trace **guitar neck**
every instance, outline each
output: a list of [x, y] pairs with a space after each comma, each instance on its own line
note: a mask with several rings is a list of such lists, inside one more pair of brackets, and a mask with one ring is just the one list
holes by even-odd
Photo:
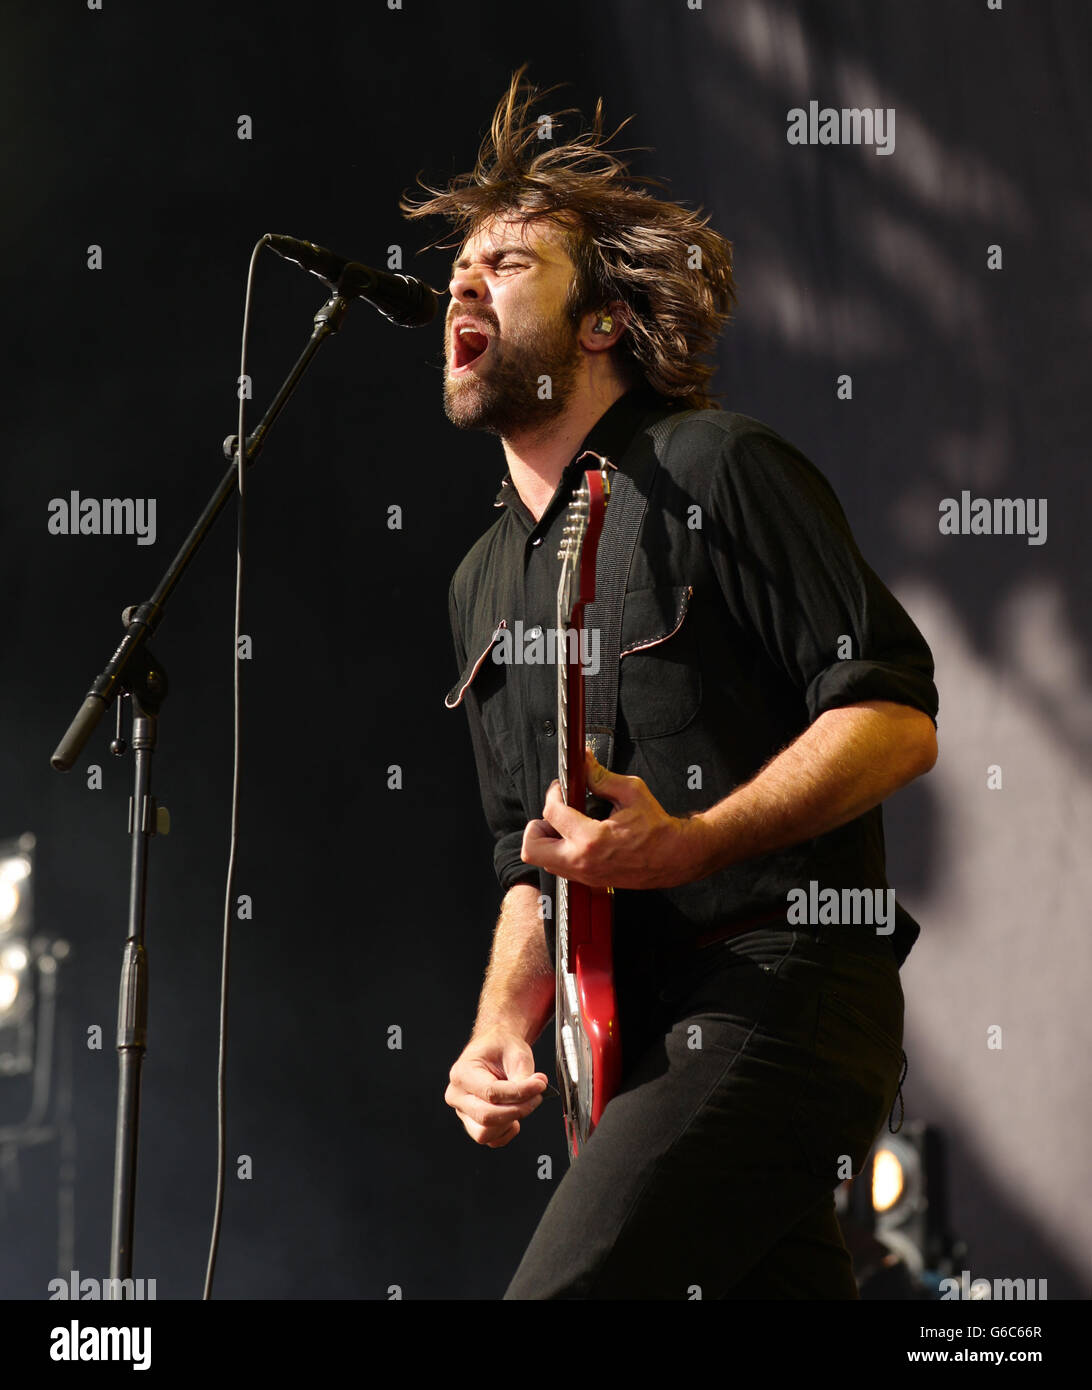
[[565, 658], [558, 660], [557, 728], [558, 734], [558, 779], [563, 800], [568, 805], [583, 809], [586, 790], [586, 779], [583, 752], [585, 745], [585, 710], [583, 670], [579, 659], [570, 659], [573, 652], [579, 653], [585, 605], [579, 603], [567, 617], [559, 608], [557, 632], [564, 634]]
[[589, 469], [570, 510], [560, 555], [563, 562], [557, 597], [557, 631], [563, 650], [558, 652], [557, 673], [558, 778], [564, 803], [584, 811], [586, 802], [584, 677], [581, 655], [586, 606], [595, 599], [595, 563], [610, 487], [605, 460], [600, 459], [601, 467]]

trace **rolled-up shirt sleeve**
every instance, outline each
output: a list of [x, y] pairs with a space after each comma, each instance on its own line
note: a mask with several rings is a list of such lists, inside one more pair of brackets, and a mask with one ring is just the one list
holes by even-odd
[[938, 703], [931, 649], [905, 610], [862, 557], [838, 499], [826, 479], [797, 449], [760, 423], [739, 416], [740, 426], [724, 432], [721, 457], [712, 482], [710, 558], [725, 596], [741, 622], [747, 623], [773, 662], [803, 694], [810, 722], [828, 710], [864, 701], [889, 701], [918, 708], [936, 722]]
[[[503, 893], [519, 882], [540, 882], [537, 868], [522, 861], [521, 852], [524, 830], [528, 819], [518, 789], [513, 780], [500, 765], [485, 735], [479, 707], [472, 686], [468, 685], [462, 692], [461, 702], [466, 711], [477, 772], [482, 807], [486, 821], [494, 840], [494, 868]], [[460, 620], [453, 582], [449, 592], [449, 614], [454, 648], [459, 671], [464, 672], [467, 666], [468, 654]]]

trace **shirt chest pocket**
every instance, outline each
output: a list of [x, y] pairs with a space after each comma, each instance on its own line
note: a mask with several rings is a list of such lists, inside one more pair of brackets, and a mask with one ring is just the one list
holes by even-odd
[[497, 654], [504, 651], [503, 639], [509, 627], [507, 620], [500, 618], [491, 632], [479, 632], [470, 643], [467, 661], [458, 679], [445, 698], [445, 707], [454, 709], [468, 700], [472, 701], [478, 712], [486, 739], [503, 770], [512, 777], [519, 773], [523, 764], [523, 755], [518, 736], [515, 703], [507, 681], [509, 663], [497, 660]]
[[686, 622], [693, 594], [692, 586], [648, 588], [626, 592], [623, 610], [619, 674], [619, 722], [633, 740], [657, 738], [680, 732], [694, 719], [701, 705], [702, 687], [694, 622]]

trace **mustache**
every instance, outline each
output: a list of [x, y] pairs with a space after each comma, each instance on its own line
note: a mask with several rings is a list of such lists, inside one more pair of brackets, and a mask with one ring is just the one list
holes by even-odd
[[457, 313], [453, 313], [448, 320], [445, 326], [446, 330], [449, 330], [455, 321], [460, 318], [466, 319], [469, 318], [472, 322], [481, 324], [497, 331], [497, 326], [492, 320], [480, 315], [469, 314], [465, 310]]

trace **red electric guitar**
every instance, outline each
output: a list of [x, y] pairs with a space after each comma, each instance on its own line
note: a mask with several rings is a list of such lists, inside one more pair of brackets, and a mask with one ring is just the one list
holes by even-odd
[[[590, 887], [558, 877], [556, 881], [556, 1043], [559, 1086], [563, 1102], [570, 1161], [575, 1160], [617, 1088], [622, 1065], [612, 965], [612, 889]], [[585, 710], [581, 636], [586, 605], [594, 601], [596, 556], [610, 487], [606, 467], [588, 470], [570, 507], [559, 556], [562, 566], [557, 603], [557, 633], [566, 634], [563, 651], [558, 652], [558, 775], [564, 802], [590, 815], [604, 804], [588, 797], [585, 764]]]

